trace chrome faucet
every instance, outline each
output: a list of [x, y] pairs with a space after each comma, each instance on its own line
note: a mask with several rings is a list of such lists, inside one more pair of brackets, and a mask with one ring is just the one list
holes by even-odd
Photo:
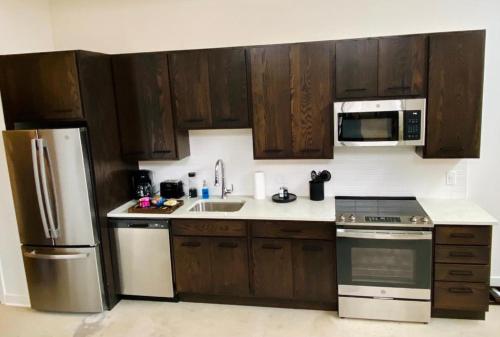
[[222, 199], [226, 199], [226, 195], [233, 192], [234, 188], [234, 187], [231, 183], [231, 189], [227, 189], [225, 183], [225, 178], [224, 165], [222, 159], [218, 159], [215, 165], [215, 184], [213, 185], [217, 186], [221, 185], [221, 197]]

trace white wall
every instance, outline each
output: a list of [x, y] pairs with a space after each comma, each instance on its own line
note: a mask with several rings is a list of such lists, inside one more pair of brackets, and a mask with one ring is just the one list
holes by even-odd
[[[257, 168], [266, 171], [271, 191], [283, 183], [300, 194], [307, 194], [307, 173], [312, 168], [329, 168], [333, 170], [334, 181], [327, 186], [327, 193], [364, 193], [411, 194], [444, 197], [461, 197], [469, 195], [500, 219], [500, 179], [494, 175], [500, 165], [498, 153], [500, 134], [496, 129], [500, 123], [497, 108], [500, 104], [500, 97], [497, 93], [500, 76], [500, 64], [496, 61], [500, 53], [499, 24], [500, 3], [496, 0], [419, 0], [375, 0], [312, 0], [308, 1], [264, 0], [245, 1], [241, 0], [147, 0], [143, 1], [125, 0], [51, 0], [55, 47], [59, 49], [81, 48], [111, 53], [182, 49], [291, 42], [472, 29], [487, 29], [482, 145], [481, 160], [421, 160], [409, 150], [338, 150], [334, 161], [253, 161], [251, 157], [251, 139], [248, 131], [191, 131], [191, 157], [179, 162], [142, 163], [141, 166], [155, 169], [158, 179], [183, 176], [190, 169], [202, 170], [204, 175], [212, 179], [214, 159], [220, 157], [226, 160], [229, 181], [234, 182], [237, 192], [247, 194], [251, 187], [251, 172]], [[497, 278], [495, 283], [500, 285], [500, 234], [495, 230], [493, 273]], [[457, 170], [459, 177], [458, 186], [445, 186], [445, 172], [452, 169]]]
[[[5, 54], [52, 50], [53, 48], [52, 32], [50, 20], [49, 2], [42, 0], [0, 0], [0, 54]], [[3, 138], [0, 137], [0, 185], [2, 189], [0, 197], [0, 302], [18, 305], [28, 305], [29, 301], [23, 264], [20, 249], [20, 245], [8, 175], [3, 142]], [[0, 131], [5, 129], [2, 107], [0, 106]]]

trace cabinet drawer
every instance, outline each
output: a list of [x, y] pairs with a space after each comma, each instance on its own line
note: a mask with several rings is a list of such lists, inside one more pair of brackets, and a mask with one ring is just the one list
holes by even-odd
[[482, 282], [487, 283], [489, 280], [489, 265], [476, 265], [454, 264], [441, 264], [439, 263], [435, 265], [435, 281], [447, 281], [470, 282]]
[[475, 264], [489, 264], [490, 251], [490, 247], [486, 246], [467, 246], [445, 245], [436, 245], [435, 252], [435, 262], [444, 263], [452, 263]]
[[487, 311], [489, 302], [489, 290], [487, 284], [475, 283], [453, 282], [434, 282], [434, 308], [439, 309], [445, 309], [471, 311]]
[[324, 222], [308, 222], [294, 221], [290, 222], [286, 221], [254, 221], [252, 224], [252, 235], [255, 237], [284, 238], [317, 239], [333, 240], [335, 236], [335, 228], [333, 224]]
[[490, 245], [491, 239], [491, 226], [436, 226], [436, 244], [480, 245]]
[[174, 235], [189, 236], [230, 236], [235, 237], [248, 235], [245, 221], [233, 220], [174, 220], [172, 223], [172, 230]]

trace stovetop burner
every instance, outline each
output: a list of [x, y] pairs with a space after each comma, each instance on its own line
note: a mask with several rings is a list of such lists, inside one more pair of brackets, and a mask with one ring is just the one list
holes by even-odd
[[335, 205], [337, 217], [337, 225], [350, 226], [376, 226], [399, 227], [433, 227], [433, 223], [428, 217], [424, 210], [418, 202], [415, 197], [354, 197], [340, 196], [335, 198]]

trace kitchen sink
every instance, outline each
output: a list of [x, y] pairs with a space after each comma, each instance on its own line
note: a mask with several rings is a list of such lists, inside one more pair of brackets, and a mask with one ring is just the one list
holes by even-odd
[[237, 212], [242, 208], [246, 201], [199, 201], [188, 210], [191, 212]]

